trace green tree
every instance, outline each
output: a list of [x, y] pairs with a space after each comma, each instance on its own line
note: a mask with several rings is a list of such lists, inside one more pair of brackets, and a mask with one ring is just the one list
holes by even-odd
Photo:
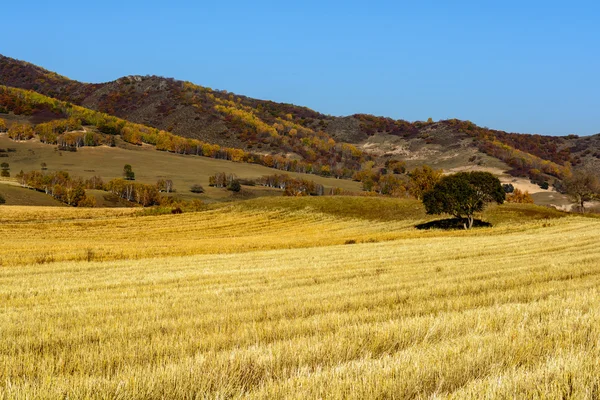
[[240, 180], [234, 179], [228, 184], [227, 189], [228, 190], [235, 192], [240, 192], [241, 190], [241, 185], [239, 181]]
[[0, 175], [2, 177], [10, 177], [10, 168], [8, 163], [6, 162], [2, 162], [0, 165], [1, 170]]
[[123, 169], [123, 175], [125, 180], [135, 180], [135, 174], [132, 169], [132, 166], [128, 164], [126, 164]]
[[474, 213], [483, 211], [487, 203], [494, 202], [501, 204], [505, 201], [505, 192], [498, 178], [487, 172], [461, 172], [455, 174], [443, 177], [432, 189], [424, 194], [423, 201], [427, 214], [449, 214], [461, 219], [467, 219], [464, 225], [465, 229], [471, 229], [474, 219]]

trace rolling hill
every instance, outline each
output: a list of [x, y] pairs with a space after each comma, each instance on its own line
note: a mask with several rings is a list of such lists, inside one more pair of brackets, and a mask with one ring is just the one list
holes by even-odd
[[12, 87], [27, 89], [131, 121], [171, 132], [182, 137], [198, 139], [209, 143], [272, 154], [287, 154], [313, 162], [323, 162], [331, 156], [323, 149], [327, 142], [349, 143], [376, 157], [402, 157], [432, 163], [438, 159], [457, 159], [455, 164], [466, 164], [473, 152], [455, 151], [461, 148], [473, 148], [479, 155], [484, 154], [500, 159], [509, 165], [515, 175], [528, 175], [533, 169], [549, 175], [560, 176], [562, 166], [567, 162], [575, 166], [600, 166], [600, 135], [580, 138], [572, 135], [561, 137], [510, 133], [479, 127], [468, 121], [411, 122], [363, 114], [341, 117], [325, 115], [305, 107], [255, 99], [221, 90], [217, 90], [174, 79], [154, 76], [127, 76], [111, 82], [95, 84], [77, 82], [26, 62], [0, 56], [0, 84]]

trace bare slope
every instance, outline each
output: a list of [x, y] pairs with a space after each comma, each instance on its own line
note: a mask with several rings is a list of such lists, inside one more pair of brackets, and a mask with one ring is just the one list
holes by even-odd
[[65, 207], [63, 203], [59, 202], [51, 197], [39, 192], [22, 187], [15, 182], [4, 180], [0, 180], [0, 194], [5, 198], [7, 206], [15, 205], [30, 206], [42, 206]]

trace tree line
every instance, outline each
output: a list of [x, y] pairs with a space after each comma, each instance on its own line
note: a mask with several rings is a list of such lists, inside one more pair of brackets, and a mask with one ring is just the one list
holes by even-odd
[[97, 204], [95, 198], [86, 193], [87, 189], [108, 191], [125, 200], [146, 207], [161, 204], [160, 192], [165, 191], [169, 193], [174, 191], [173, 181], [169, 179], [159, 179], [155, 185], [133, 182], [135, 175], [130, 164], [125, 165], [123, 171], [123, 178], [113, 179], [105, 183], [101, 177], [95, 176], [85, 179], [70, 176], [67, 171], [45, 172], [45, 163], [42, 163], [42, 171], [19, 172], [16, 176], [17, 181], [24, 187], [28, 187], [49, 195], [59, 201], [71, 206], [82, 207], [93, 207]]
[[284, 190], [284, 195], [289, 196], [321, 196], [325, 195], [325, 190], [324, 186], [313, 181], [300, 178], [294, 178], [287, 174], [275, 174], [271, 175], [267, 175], [257, 179], [254, 182], [258, 185], [267, 187], [276, 188]]
[[96, 205], [95, 198], [87, 195], [85, 189], [89, 187], [91, 183], [80, 178], [72, 177], [66, 171], [60, 171], [48, 173], [44, 173], [37, 171], [26, 172], [20, 171], [16, 176], [17, 180], [22, 186], [31, 188], [51, 196], [57, 200], [71, 206], [80, 207], [92, 207]]

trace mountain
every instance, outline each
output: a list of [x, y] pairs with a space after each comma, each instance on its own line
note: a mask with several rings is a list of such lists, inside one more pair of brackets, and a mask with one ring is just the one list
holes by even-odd
[[[363, 114], [341, 117], [325, 115], [305, 107], [252, 98], [196, 85], [192, 83], [154, 76], [127, 76], [111, 82], [94, 84], [77, 82], [29, 63], [0, 55], [0, 85], [25, 89], [137, 123], [157, 128], [183, 137], [255, 153], [286, 156], [299, 160], [342, 168], [358, 168], [357, 163], [371, 158], [378, 162], [392, 157], [436, 165], [443, 159], [451, 165], [481, 163], [484, 155], [498, 159], [509, 165], [513, 175], [533, 176], [540, 175], [561, 177], [566, 163], [576, 166], [600, 167], [600, 135], [580, 138], [575, 136], [560, 137], [511, 133], [479, 127], [468, 121], [451, 120], [435, 122], [411, 122]], [[355, 154], [351, 157], [341, 156], [343, 152]], [[344, 151], [339, 143], [349, 143]], [[352, 157], [353, 163], [341, 162]]]

